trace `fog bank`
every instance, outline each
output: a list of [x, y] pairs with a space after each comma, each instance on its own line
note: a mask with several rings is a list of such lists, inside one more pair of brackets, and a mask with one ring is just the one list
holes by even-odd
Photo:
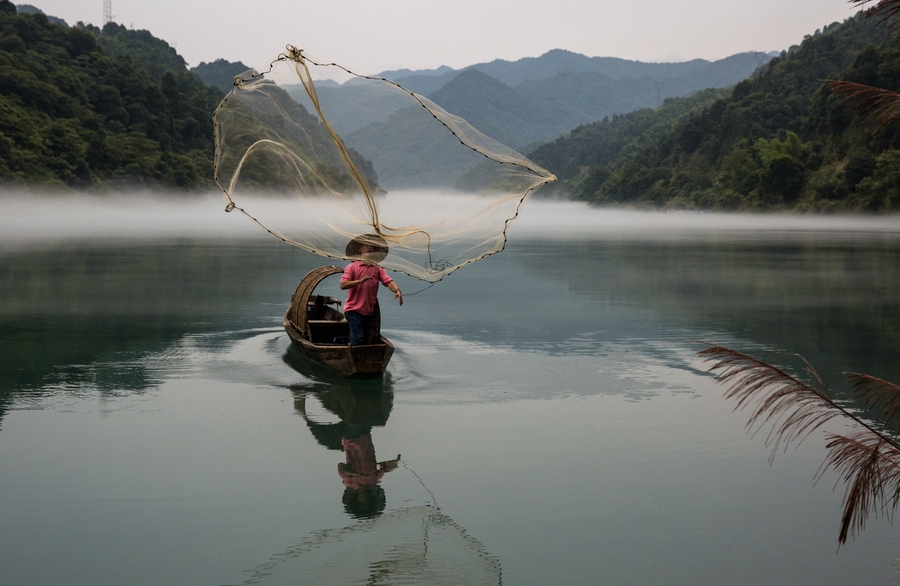
[[[201, 197], [179, 195], [165, 196], [138, 193], [125, 196], [73, 196], [0, 193], [0, 244], [31, 244], [72, 239], [108, 239], [138, 241], [181, 238], [244, 239], [273, 239], [265, 231], [238, 212], [226, 213], [224, 198], [216, 193]], [[867, 233], [900, 237], [900, 215], [873, 216], [859, 215], [806, 215], [676, 212], [650, 212], [588, 207], [585, 203], [529, 199], [521, 206], [519, 217], [509, 225], [509, 242], [526, 239], [663, 239], [778, 234], [782, 235], [815, 233], [827, 236]], [[476, 196], [393, 192], [387, 196], [385, 208], [419, 206], [426, 210], [439, 208], [435, 203], [446, 198], [472, 198]], [[303, 221], [297, 203], [289, 200], [273, 200], [270, 205], [280, 209], [295, 227], [302, 227]], [[497, 234], [502, 233], [503, 225], [497, 225]]]
[[125, 196], [3, 194], [0, 198], [3, 212], [0, 216], [0, 243], [30, 243], [76, 239], [96, 239], [139, 240], [193, 237], [203, 238], [238, 237], [271, 237], [238, 213], [225, 213], [225, 201], [221, 195], [196, 196], [145, 194], [136, 193]]

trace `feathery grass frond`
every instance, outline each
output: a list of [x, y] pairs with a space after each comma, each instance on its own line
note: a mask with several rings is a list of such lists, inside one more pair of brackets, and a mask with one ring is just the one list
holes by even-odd
[[844, 498], [844, 506], [839, 537], [839, 544], [845, 543], [849, 535], [856, 536], [864, 529], [866, 520], [870, 514], [878, 515], [880, 511], [889, 518], [900, 500], [900, 453], [893, 444], [867, 430], [860, 430], [846, 436], [827, 433], [827, 446], [829, 453], [818, 474], [820, 478], [829, 469], [833, 469], [848, 486]]
[[859, 115], [869, 117], [876, 125], [883, 126], [892, 121], [900, 118], [900, 94], [889, 90], [847, 81], [831, 80], [826, 80], [829, 88], [836, 94], [841, 95], [841, 104], [845, 104], [859, 111]]
[[818, 388], [810, 385], [773, 366], [738, 351], [714, 344], [697, 353], [708, 361], [717, 361], [708, 371], [718, 371], [717, 382], [731, 384], [724, 397], [737, 400], [737, 409], [742, 409], [752, 402], [756, 404], [747, 425], [748, 430], [771, 421], [774, 425], [766, 440], [766, 446], [773, 448], [769, 458], [770, 464], [781, 445], [786, 449], [793, 441], [800, 441], [827, 422], [841, 414], [842, 408], [833, 401], [821, 380], [811, 367], [807, 366], [808, 371], [818, 380]]
[[[806, 371], [816, 379], [816, 386], [808, 384], [771, 365], [743, 353], [721, 346], [711, 345], [697, 354], [708, 361], [717, 361], [708, 371], [718, 371], [717, 382], [732, 383], [724, 396], [737, 399], [739, 409], [756, 399], [757, 404], [748, 424], [751, 428], [759, 422], [775, 421], [766, 445], [774, 443], [770, 463], [781, 441], [785, 445], [804, 438], [831, 419], [842, 415], [859, 428], [848, 435], [826, 434], [828, 454], [817, 475], [820, 480], [827, 470], [834, 470], [848, 487], [845, 494], [839, 544], [845, 543], [848, 535], [855, 536], [863, 529], [869, 514], [891, 516], [900, 502], [900, 445], [889, 433], [874, 427], [870, 421], [844, 408], [832, 399], [824, 383], [812, 367], [806, 362]], [[886, 423], [900, 412], [900, 387], [882, 379], [851, 372], [847, 378], [861, 404], [879, 414], [879, 421]]]
[[[857, 373], [846, 373], [846, 379], [860, 403], [876, 420], [888, 426], [893, 427], [900, 417], [900, 386], [885, 380], [868, 375]], [[900, 445], [895, 444], [900, 450]]]
[[[848, 0], [851, 4], [856, 5], [861, 8], [876, 1], [875, 5], [866, 10], [866, 16], [872, 16], [881, 17], [881, 22], [887, 21], [900, 14], [900, 0], [866, 0]], [[898, 26], [896, 21], [890, 24], [891, 27]]]

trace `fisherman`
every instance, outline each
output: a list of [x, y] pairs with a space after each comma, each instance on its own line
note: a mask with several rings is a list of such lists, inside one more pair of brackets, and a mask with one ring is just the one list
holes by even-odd
[[402, 293], [397, 285], [377, 263], [385, 258], [388, 252], [387, 243], [378, 235], [368, 234], [352, 239], [346, 248], [347, 256], [358, 259], [346, 267], [340, 282], [340, 289], [349, 291], [343, 310], [349, 325], [351, 346], [368, 344], [374, 324], [373, 313], [376, 307], [379, 282], [390, 289], [401, 306], [403, 305]]

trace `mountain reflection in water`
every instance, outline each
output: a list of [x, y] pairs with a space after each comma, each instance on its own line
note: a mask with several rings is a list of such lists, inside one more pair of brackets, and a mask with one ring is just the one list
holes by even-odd
[[[841, 219], [772, 218], [776, 231], [695, 215], [691, 225], [709, 222], [708, 229], [665, 230], [685, 219], [679, 214], [644, 216], [528, 201], [521, 218], [550, 209], [546, 217], [511, 226], [508, 249], [406, 299], [403, 308], [384, 305], [384, 329], [398, 349], [382, 381], [346, 381], [305, 361], [292, 350], [280, 321], [299, 279], [323, 260], [270, 241], [227, 239], [8, 241], [0, 218], [0, 454], [4, 500], [0, 516], [0, 584], [184, 585], [277, 581], [314, 583], [431, 581], [500, 583], [524, 584], [574, 583], [711, 584], [786, 583], [846, 584], [888, 582], [895, 573], [897, 528], [871, 521], [860, 537], [834, 554], [841, 491], [831, 491], [833, 476], [812, 484], [825, 448], [813, 437], [768, 466], [765, 448], [745, 434], [746, 414], [736, 413], [695, 355], [697, 338], [727, 345], [798, 371], [784, 353], [799, 352], [819, 369], [830, 388], [843, 389], [843, 371], [858, 371], [900, 382], [900, 241], [897, 218], [854, 219], [841, 229]], [[343, 499], [358, 505], [360, 485], [374, 507], [353, 510]], [[363, 458], [350, 462], [341, 449], [355, 441]], [[396, 275], [406, 296], [424, 285]], [[553, 234], [533, 228], [544, 219], [561, 230]]]

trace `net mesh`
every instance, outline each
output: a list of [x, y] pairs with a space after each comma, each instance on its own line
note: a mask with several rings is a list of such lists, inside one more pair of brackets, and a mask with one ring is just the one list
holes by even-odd
[[[327, 257], [350, 260], [357, 258], [351, 241], [388, 250], [378, 264], [432, 283], [457, 269], [504, 249], [509, 224], [518, 214], [519, 206], [530, 193], [556, 177], [515, 151], [486, 136], [426, 98], [385, 79], [360, 76], [334, 63], [318, 64], [299, 50], [289, 46], [263, 73], [252, 70], [235, 78], [234, 87], [215, 111], [216, 147], [216, 180], [225, 193], [227, 211], [238, 210], [283, 241]], [[327, 78], [326, 68], [337, 68], [354, 77], [337, 92], [330, 86], [321, 98], [312, 77]]]
[[482, 544], [434, 506], [418, 506], [398, 510], [342, 528], [319, 531], [283, 553], [274, 556], [266, 563], [252, 571], [252, 575], [243, 584], [286, 585], [306, 584], [391, 585], [470, 585], [485, 586], [502, 584], [502, 573], [499, 559], [485, 551]]

